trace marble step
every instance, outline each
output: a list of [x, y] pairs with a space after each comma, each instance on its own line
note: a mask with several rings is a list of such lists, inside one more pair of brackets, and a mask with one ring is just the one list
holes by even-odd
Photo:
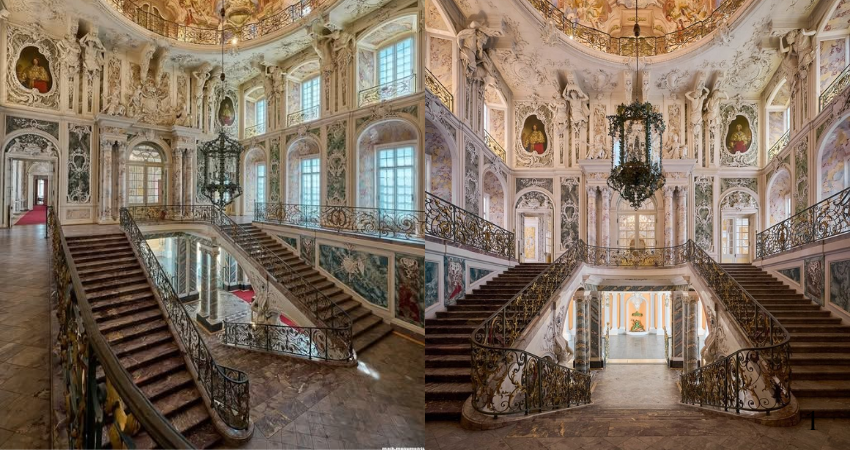
[[470, 371], [471, 365], [471, 359], [469, 355], [425, 355], [425, 368], [465, 368]]
[[465, 383], [470, 381], [471, 373], [471, 368], [425, 368], [425, 379], [426, 383], [431, 383], [435, 382], [444, 383]]
[[441, 420], [446, 421], [459, 421], [461, 418], [463, 404], [465, 400], [445, 401], [426, 401], [425, 408], [425, 421], [437, 421]]
[[426, 402], [432, 400], [446, 400], [465, 401], [472, 393], [472, 387], [471, 382], [460, 382], [442, 383], [426, 382], [425, 389], [425, 398]]

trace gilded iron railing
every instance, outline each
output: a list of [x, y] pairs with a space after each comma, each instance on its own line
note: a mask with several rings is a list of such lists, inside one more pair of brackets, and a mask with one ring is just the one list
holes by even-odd
[[135, 448], [133, 436], [144, 430], [163, 448], [192, 448], [192, 446], [154, 406], [134, 382], [99, 330], [73, 260], [53, 207], [47, 209], [47, 231], [51, 244], [50, 257], [50, 302], [58, 320], [58, 354], [65, 391], [65, 422], [68, 448], [98, 449], [107, 444], [113, 448]]
[[425, 235], [467, 246], [501, 257], [511, 259], [515, 258], [514, 234], [480, 217], [426, 191], [426, 207], [423, 231]]
[[426, 68], [425, 71], [425, 85], [426, 89], [438, 98], [446, 107], [449, 111], [453, 111], [453, 96], [450, 92], [431, 71]]
[[[590, 403], [590, 376], [567, 368], [511, 346], [581, 264], [623, 267], [672, 267], [689, 264], [716, 296], [747, 336], [752, 347], [736, 351], [725, 358], [681, 376], [682, 402], [736, 410], [768, 412], [787, 406], [790, 400], [790, 346], [788, 331], [730, 275], [700, 247], [690, 240], [685, 244], [671, 248], [629, 249], [610, 249], [588, 246], [582, 241], [571, 247], [543, 272], [474, 330], [471, 337], [472, 361], [473, 407], [479, 412], [493, 416], [544, 411]], [[665, 355], [669, 355], [669, 345], [665, 329]]]
[[165, 19], [144, 9], [133, 0], [105, 0], [119, 12], [130, 20], [146, 29], [162, 36], [182, 42], [201, 45], [220, 45], [235, 38], [241, 41], [251, 41], [268, 35], [297, 22], [328, 1], [326, 0], [302, 0], [275, 13], [254, 22], [245, 24], [238, 28], [229, 27], [222, 30], [215, 28], [207, 28], [191, 25], [191, 20], [186, 20], [182, 24], [174, 21]]
[[842, 71], [819, 96], [819, 111], [821, 111], [839, 94], [850, 84], [850, 65], [847, 65]]
[[352, 361], [352, 355], [344, 349], [339, 352], [339, 347], [334, 345], [327, 328], [278, 325], [271, 324], [224, 322], [223, 326], [224, 332], [221, 337], [222, 344], [300, 357], [313, 360], [332, 361]]
[[176, 294], [170, 281], [170, 277], [161, 267], [155, 255], [151, 250], [144, 235], [137, 226], [132, 209], [120, 208], [120, 224], [145, 268], [151, 281], [162, 301], [170, 321], [181, 340], [201, 384], [210, 399], [212, 406], [224, 422], [232, 428], [239, 430], [247, 430], [250, 422], [250, 402], [249, 381], [247, 375], [242, 371], [217, 364], [201, 335], [194, 320]]
[[768, 151], [768, 162], [778, 155], [787, 145], [789, 141], [790, 134], [790, 130], [788, 130], [772, 145]]
[[287, 126], [292, 126], [311, 121], [315, 120], [319, 118], [319, 106], [317, 105], [312, 107], [303, 109], [289, 114], [287, 117]]
[[655, 56], [670, 53], [702, 39], [717, 29], [728, 24], [729, 19], [747, 0], [727, 0], [722, 3], [703, 20], [692, 24], [682, 29], [659, 36], [642, 36], [638, 38], [632, 37], [615, 37], [603, 31], [586, 26], [569, 19], [566, 13], [548, 0], [526, 0], [543, 15], [543, 21], [559, 29], [571, 39], [596, 50], [607, 53], [622, 56], [633, 56], [637, 53], [635, 47], [639, 46], [640, 56]]
[[415, 92], [415, 74], [410, 75], [397, 80], [361, 90], [358, 92], [358, 105], [361, 107], [380, 102], [412, 94]]
[[532, 320], [538, 316], [550, 298], [558, 292], [567, 279], [581, 264], [585, 257], [586, 246], [577, 245], [570, 248], [510, 300], [475, 329], [471, 334], [472, 388], [472, 405], [478, 412], [494, 416], [510, 414], [540, 412], [587, 404], [591, 401], [591, 375], [558, 364], [554, 361], [511, 347]]
[[245, 128], [244, 133], [244, 139], [246, 139], [266, 133], [265, 123], [260, 123], [255, 125]]
[[756, 258], [764, 258], [802, 246], [809, 243], [845, 234], [850, 232], [850, 187], [757, 234], [756, 239]]
[[[140, 222], [203, 222], [214, 226], [220, 234], [234, 246], [242, 249], [248, 256], [261, 264], [289, 300], [296, 301], [306, 310], [311, 313], [320, 326], [313, 328], [322, 330], [330, 337], [330, 342], [325, 348], [329, 348], [329, 359], [342, 360], [354, 358], [352, 338], [352, 320], [347, 313], [288, 264], [277, 254], [265, 246], [217, 207], [210, 205], [166, 205], [162, 206], [144, 206], [128, 208], [133, 218]], [[298, 356], [309, 357], [309, 352]]]
[[497, 156], [505, 162], [507, 162], [506, 152], [502, 146], [490, 133], [485, 130], [484, 132], [485, 134], [484, 139], [486, 144], [491, 151]]
[[326, 229], [335, 231], [401, 239], [420, 239], [423, 211], [339, 206], [291, 204], [283, 203], [255, 203], [254, 220], [260, 222], [281, 224]]

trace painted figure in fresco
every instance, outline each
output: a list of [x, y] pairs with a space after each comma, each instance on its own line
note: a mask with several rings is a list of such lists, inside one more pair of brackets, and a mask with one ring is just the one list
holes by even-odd
[[632, 321], [632, 325], [629, 331], [632, 332], [644, 332], [646, 331], [640, 319], [643, 314], [637, 311], [631, 314], [633, 318]]
[[235, 114], [233, 109], [233, 105], [229, 98], [225, 98], [227, 99], [223, 100], [219, 111], [219, 120], [223, 125], [228, 126], [232, 125], [234, 121]]
[[532, 130], [525, 139], [523, 143], [525, 149], [529, 152], [534, 152], [542, 155], [545, 151], [545, 147], [546, 141], [545, 135], [541, 131], [537, 129], [537, 124], [532, 124]]
[[730, 153], [745, 153], [749, 148], [751, 138], [748, 133], [744, 131], [742, 126], [740, 123], [736, 125], [736, 129], [730, 136], [727, 142], [727, 147]]
[[20, 81], [26, 88], [38, 90], [41, 93], [47, 93], [49, 90], [51, 80], [50, 75], [45, 67], [41, 65], [40, 59], [36, 57], [32, 59], [31, 64], [28, 68], [24, 68], [17, 74]]

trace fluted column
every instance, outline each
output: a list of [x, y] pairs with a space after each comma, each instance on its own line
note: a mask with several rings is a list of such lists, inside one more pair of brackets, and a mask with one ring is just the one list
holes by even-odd
[[603, 247], [611, 247], [610, 238], [610, 211], [611, 189], [607, 187], [603, 187], [601, 190], [602, 201], [600, 218], [601, 232], [601, 239], [599, 245]]
[[673, 211], [673, 195], [674, 191], [672, 187], [663, 187], [664, 203], [664, 247], [672, 247], [674, 244], [674, 234]]
[[590, 365], [590, 317], [589, 302], [585, 295], [584, 289], [579, 289], [574, 296], [576, 324], [575, 355], [575, 369], [581, 372], [588, 373]]
[[693, 371], [698, 367], [699, 354], [698, 349], [698, 324], [697, 320], [698, 314], [698, 300], [696, 292], [690, 292], [682, 296], [684, 304], [684, 337], [683, 347], [684, 351], [683, 358], [683, 372], [686, 373]]
[[596, 216], [596, 187], [587, 187], [587, 194], [588, 195], [587, 202], [587, 244], [590, 246], [597, 246], [596, 233], [597, 229]]
[[677, 211], [678, 233], [678, 245], [684, 244], [687, 240], [687, 188], [681, 187], [679, 189], [677, 201]]
[[179, 205], [183, 203], [183, 197], [182, 193], [183, 183], [183, 149], [177, 148], [173, 150], [172, 157], [172, 181], [170, 187], [171, 190], [170, 201], [172, 205]]

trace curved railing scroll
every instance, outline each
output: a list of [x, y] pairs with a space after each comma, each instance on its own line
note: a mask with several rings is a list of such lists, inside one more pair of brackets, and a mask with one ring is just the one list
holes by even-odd
[[[53, 207], [47, 207], [47, 230], [51, 245], [50, 257], [51, 303], [56, 312], [59, 327], [57, 337], [59, 358], [65, 390], [67, 444], [69, 448], [101, 448], [108, 442], [112, 448], [135, 448], [134, 436], [144, 431], [162, 448], [192, 448], [192, 444], [158, 411], [134, 382], [99, 330], [65, 238]], [[102, 378], [97, 375], [100, 368], [103, 373]]]
[[120, 226], [127, 235], [139, 258], [147, 270], [150, 279], [164, 305], [169, 319], [180, 339], [189, 359], [192, 363], [201, 385], [211, 401], [212, 407], [229, 427], [238, 430], [248, 430], [250, 423], [250, 397], [248, 376], [244, 372], [217, 364], [201, 335], [194, 320], [176, 294], [170, 281], [170, 276], [162, 269], [156, 256], [149, 247], [143, 234], [138, 227], [131, 212], [126, 208], [120, 208]]
[[511, 259], [515, 259], [514, 233], [507, 231], [499, 226], [426, 191], [426, 204], [425, 219], [423, 226], [425, 235], [467, 246], [501, 257]]

